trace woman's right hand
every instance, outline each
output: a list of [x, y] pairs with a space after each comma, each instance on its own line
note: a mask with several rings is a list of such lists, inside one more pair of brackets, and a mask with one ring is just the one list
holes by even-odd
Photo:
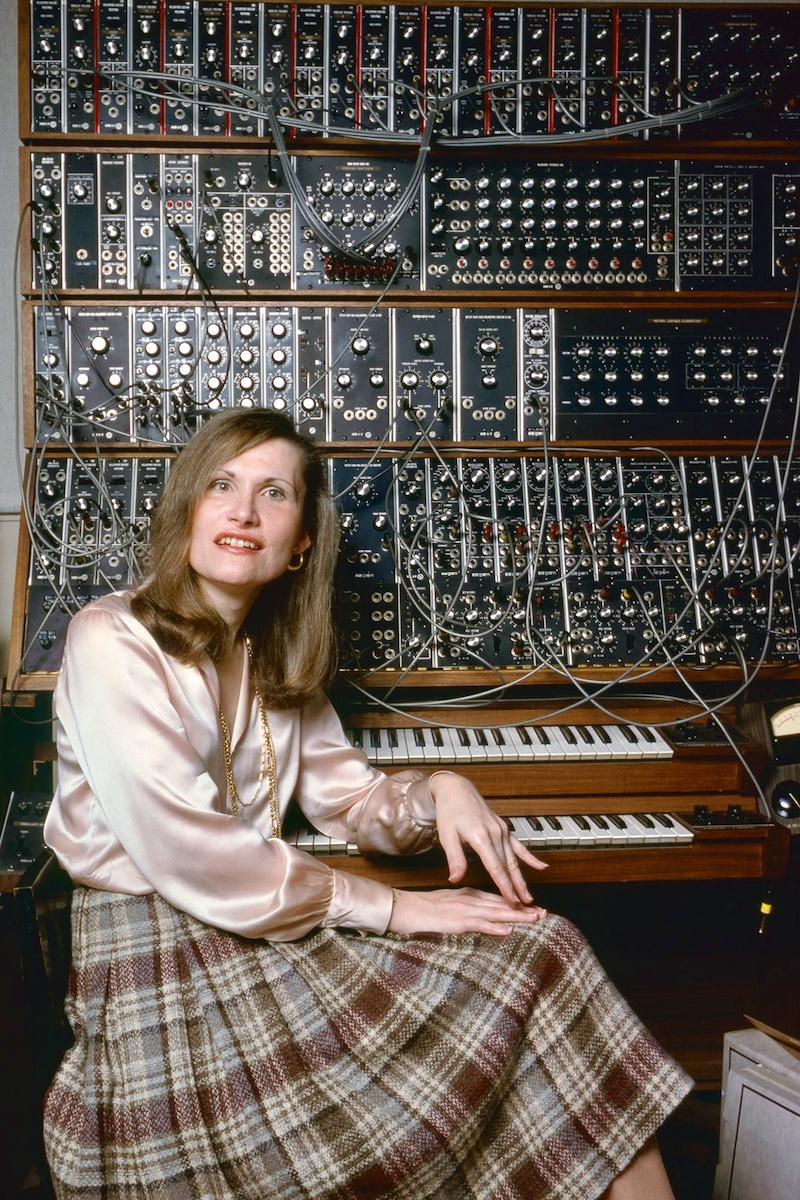
[[471, 888], [429, 890], [428, 892], [394, 889], [394, 903], [388, 931], [400, 934], [433, 933], [480, 933], [495, 936], [504, 936], [510, 934], [515, 924], [533, 924], [547, 915], [546, 909], [533, 905], [523, 904], [511, 905], [499, 895]]

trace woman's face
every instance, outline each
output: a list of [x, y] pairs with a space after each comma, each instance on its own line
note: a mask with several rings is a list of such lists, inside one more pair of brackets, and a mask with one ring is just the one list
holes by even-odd
[[303, 526], [304, 483], [302, 450], [287, 440], [276, 438], [257, 445], [231, 459], [213, 473], [195, 511], [190, 540], [189, 561], [197, 576], [206, 598], [229, 623], [239, 624], [264, 585], [282, 575], [294, 554], [304, 551], [312, 544]]

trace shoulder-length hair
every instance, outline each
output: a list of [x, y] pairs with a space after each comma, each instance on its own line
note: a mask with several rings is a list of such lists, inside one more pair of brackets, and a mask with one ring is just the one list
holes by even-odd
[[303, 525], [312, 543], [299, 570], [289, 572], [265, 585], [245, 620], [252, 647], [254, 679], [268, 704], [279, 709], [306, 704], [330, 684], [336, 669], [336, 643], [332, 615], [332, 591], [339, 536], [338, 518], [327, 488], [324, 465], [313, 440], [297, 431], [288, 416], [263, 409], [234, 409], [212, 417], [188, 443], [173, 464], [152, 524], [145, 581], [132, 596], [132, 610], [167, 653], [195, 666], [207, 655], [216, 663], [230, 651], [234, 634], [218, 612], [205, 600], [199, 580], [189, 561], [192, 527], [197, 507], [215, 472], [227, 462], [255, 446], [275, 438], [286, 440], [301, 450], [304, 492]]

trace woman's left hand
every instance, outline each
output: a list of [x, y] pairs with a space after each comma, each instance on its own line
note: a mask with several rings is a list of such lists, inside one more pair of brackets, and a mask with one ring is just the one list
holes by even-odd
[[506, 822], [492, 811], [472, 783], [460, 775], [445, 771], [434, 774], [430, 782], [431, 793], [435, 802], [439, 841], [447, 858], [450, 882], [460, 882], [466, 873], [467, 863], [464, 846], [470, 846], [475, 850], [504, 899], [511, 905], [529, 905], [534, 901], [520, 868], [520, 861], [536, 869], [544, 869], [547, 865], [528, 851], [512, 834]]

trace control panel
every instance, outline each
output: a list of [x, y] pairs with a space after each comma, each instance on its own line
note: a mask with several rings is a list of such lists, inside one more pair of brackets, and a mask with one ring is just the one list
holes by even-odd
[[[208, 416], [228, 406], [261, 407], [290, 413], [297, 425], [321, 442], [367, 444], [414, 441], [418, 437], [463, 443], [540, 442], [549, 435], [559, 441], [678, 440], [700, 436], [748, 441], [766, 432], [773, 438], [789, 437], [794, 421], [799, 354], [784, 309], [693, 309], [690, 315], [655, 309], [592, 310], [518, 307], [350, 306], [118, 304], [31, 306], [36, 368], [35, 393], [29, 406], [36, 442], [182, 445]], [[747, 320], [746, 336], [734, 333]]]
[[574, 136], [624, 126], [628, 136], [648, 140], [690, 138], [702, 118], [711, 137], [794, 139], [797, 135], [797, 69], [800, 41], [795, 11], [790, 5], [712, 6], [596, 6], [563, 4], [405, 5], [222, 2], [160, 4], [152, 0], [31, 0], [27, 126], [32, 135], [109, 135], [262, 138], [269, 132], [269, 110], [281, 118], [292, 141], [360, 134], [377, 140], [414, 137], [432, 119], [441, 135], [467, 142], [488, 137], [536, 139], [558, 133]]
[[369, 686], [458, 686], [470, 671], [481, 685], [549, 681], [581, 695], [594, 677], [622, 687], [651, 675], [692, 697], [724, 680], [734, 697], [764, 669], [773, 678], [798, 668], [798, 477], [795, 461], [800, 366], [797, 334], [800, 4], [542, 4], [324, 4], [241, 0], [20, 0], [25, 41], [21, 60], [23, 372], [29, 546], [11, 675], [35, 687], [51, 685], [71, 614], [100, 594], [135, 581], [142, 566], [150, 521], [175, 454], [212, 415], [235, 406], [284, 412], [325, 450], [343, 527], [338, 579], [344, 666]]
[[279, 167], [269, 153], [229, 154], [33, 151], [30, 162], [32, 249], [30, 288], [141, 292], [161, 289], [299, 292], [351, 288], [470, 292], [505, 290], [680, 293], [740, 289], [782, 293], [793, 289], [798, 269], [800, 167], [791, 161], [724, 163], [683, 160], [555, 161], [508, 157], [499, 172], [491, 158], [428, 156], [423, 176], [406, 160], [290, 155]]
[[[474, 453], [408, 451], [391, 459], [362, 455], [332, 454], [329, 480], [340, 511], [342, 538], [338, 580], [345, 665], [364, 671], [450, 668], [513, 669], [603, 667], [633, 671], [671, 665], [677, 670], [794, 662], [800, 658], [797, 559], [800, 548], [800, 471], [781, 456], [580, 453], [488, 453], [478, 448]], [[105, 592], [126, 586], [138, 577], [149, 521], [172, 461], [168, 455], [100, 455], [90, 462], [48, 452], [37, 459], [34, 485], [33, 528], [23, 671], [36, 674], [57, 671], [71, 613]]]

